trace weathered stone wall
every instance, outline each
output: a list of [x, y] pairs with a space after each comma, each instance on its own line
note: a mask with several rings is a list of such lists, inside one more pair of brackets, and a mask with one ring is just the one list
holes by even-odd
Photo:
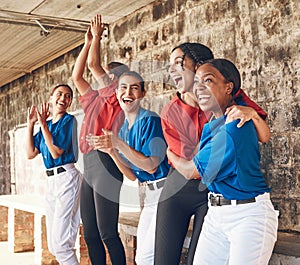
[[[164, 66], [169, 57], [170, 50], [179, 43], [187, 41], [200, 42], [208, 46], [213, 50], [216, 57], [225, 57], [235, 62], [240, 70], [243, 80], [243, 87], [250, 97], [262, 106], [269, 114], [268, 120], [272, 133], [271, 141], [261, 146], [262, 160], [262, 169], [272, 189], [272, 199], [280, 213], [279, 230], [300, 232], [300, 91], [299, 87], [300, 67], [300, 4], [298, 0], [221, 0], [203, 1], [168, 0], [160, 1], [141, 9], [111, 25], [108, 40], [103, 40], [103, 62], [118, 60], [129, 64], [132, 69], [140, 71], [149, 82], [147, 97], [144, 102], [145, 106], [159, 112], [175, 91], [168, 83], [167, 76]], [[1, 88], [0, 121], [1, 148], [0, 153], [0, 194], [10, 193], [10, 155], [8, 131], [26, 122], [26, 109], [32, 102], [36, 104], [48, 98], [50, 89], [55, 83], [65, 82], [72, 84], [70, 78], [73, 65], [80, 49], [76, 49], [71, 52], [42, 67], [31, 74]], [[77, 94], [72, 106], [72, 111], [79, 109]]]

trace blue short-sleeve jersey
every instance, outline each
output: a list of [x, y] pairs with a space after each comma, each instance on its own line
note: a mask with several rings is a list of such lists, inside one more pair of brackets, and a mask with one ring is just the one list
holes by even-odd
[[65, 113], [56, 123], [52, 124], [52, 119], [47, 121], [48, 128], [52, 135], [52, 140], [54, 145], [64, 150], [62, 155], [56, 159], [53, 158], [47, 146], [43, 135], [41, 129], [39, 131], [34, 137], [34, 145], [42, 155], [45, 166], [47, 169], [59, 166], [70, 163], [74, 163], [77, 162], [78, 156], [77, 128], [77, 123], [74, 116], [67, 113]]
[[238, 121], [234, 121], [225, 125], [225, 115], [206, 124], [203, 130], [199, 150], [193, 159], [195, 165], [199, 173], [202, 178], [202, 182], [207, 185], [208, 189], [214, 193], [221, 194], [227, 199], [236, 200], [248, 199], [270, 191], [260, 170], [260, 155], [258, 139], [256, 130], [252, 121], [245, 123], [241, 128], [237, 128]]
[[123, 155], [123, 157], [130, 165], [134, 174], [138, 178], [140, 182], [156, 180], [167, 176], [169, 170], [169, 166], [167, 161], [166, 152], [167, 145], [163, 136], [161, 125], [160, 117], [154, 112], [140, 108], [134, 123], [132, 127], [128, 130], [128, 122], [126, 119], [119, 132], [119, 137], [131, 147], [137, 151], [143, 154], [148, 157], [151, 156], [155, 156], [160, 158], [160, 163], [155, 173], [151, 174], [147, 172], [142, 170], [128, 161]]

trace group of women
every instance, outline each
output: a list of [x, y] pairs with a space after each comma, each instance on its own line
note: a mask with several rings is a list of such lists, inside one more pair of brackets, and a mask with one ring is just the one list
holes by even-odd
[[[131, 180], [137, 179], [146, 190], [145, 202], [140, 217], [137, 234], [136, 265], [179, 265], [182, 249], [191, 218], [194, 217], [192, 235], [186, 264], [267, 264], [276, 240], [277, 226], [277, 215], [270, 200], [269, 189], [260, 171], [259, 141], [264, 142], [269, 141], [270, 131], [265, 121], [266, 113], [242, 92], [240, 74], [233, 63], [225, 59], [214, 59], [212, 51], [200, 43], [183, 43], [173, 49], [170, 56], [169, 73], [177, 89], [175, 97], [162, 109], [161, 116], [140, 106], [141, 101], [146, 95], [145, 83], [141, 75], [121, 63], [113, 62], [104, 69], [100, 62], [100, 40], [104, 29], [100, 15], [95, 15], [85, 35], [85, 42], [73, 69], [72, 79], [81, 96], [79, 100], [84, 111], [84, 117], [79, 139], [80, 149], [84, 156], [84, 173], [81, 184], [81, 174], [75, 181], [72, 177], [76, 155], [69, 160], [68, 149], [72, 155], [75, 139], [72, 135], [72, 129], [61, 117], [68, 116], [73, 123], [74, 117], [65, 112], [72, 99], [71, 89], [66, 85], [59, 85], [59, 98], [53, 101], [53, 120], [45, 122], [49, 115], [49, 106], [45, 103], [40, 111], [34, 105], [28, 111], [28, 157], [32, 158], [42, 152], [49, 177], [47, 183], [56, 183], [48, 187], [48, 193], [54, 192], [53, 200], [47, 202], [49, 206], [48, 223], [48, 244], [56, 247], [49, 248], [61, 264], [78, 264], [74, 251], [74, 234], [79, 221], [78, 202], [80, 187], [80, 208], [86, 242], [92, 265], [106, 264], [105, 245], [113, 265], [126, 264], [125, 251], [118, 234], [119, 198], [124, 175]], [[86, 64], [99, 85], [99, 90], [93, 90], [83, 76]], [[72, 203], [64, 205], [66, 193], [56, 194], [55, 185], [61, 185], [60, 190], [70, 190], [68, 197], [73, 199]], [[78, 184], [74, 196], [74, 183], [67, 188], [61, 178], [63, 173]], [[33, 137], [33, 125], [38, 119], [41, 124], [41, 131]], [[71, 222], [70, 226], [59, 226], [59, 219], [61, 223]], [[53, 149], [60, 151], [54, 157]], [[51, 156], [54, 163], [47, 163]]]

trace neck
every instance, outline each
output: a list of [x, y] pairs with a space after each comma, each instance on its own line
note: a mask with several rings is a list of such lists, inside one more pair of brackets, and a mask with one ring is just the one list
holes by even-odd
[[193, 107], [198, 107], [198, 104], [193, 94], [189, 92], [184, 92], [186, 93], [181, 93], [180, 96], [182, 101], [186, 104]]
[[223, 104], [220, 104], [218, 108], [216, 109], [218, 110], [212, 111], [213, 115], [217, 118], [219, 118], [224, 115], [224, 112], [225, 114], [227, 108], [233, 105], [236, 105], [235, 101], [234, 101], [232, 96], [230, 95], [231, 96], [227, 98]]
[[128, 128], [130, 129], [134, 123], [137, 115], [140, 108], [137, 109], [137, 110], [133, 112], [125, 113], [125, 117], [128, 122]]
[[53, 123], [57, 122], [66, 112], [61, 112], [57, 113], [53, 113], [52, 122]]

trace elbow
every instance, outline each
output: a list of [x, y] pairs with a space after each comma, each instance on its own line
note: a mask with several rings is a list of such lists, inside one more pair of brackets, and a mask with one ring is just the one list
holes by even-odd
[[27, 159], [30, 160], [34, 158], [35, 158], [36, 155], [33, 153], [27, 153]]
[[265, 137], [261, 139], [260, 138], [260, 142], [264, 144], [268, 143], [269, 139], [270, 141], [270, 136], [266, 137], [268, 136]]
[[148, 170], [149, 175], [150, 174], [154, 174], [156, 171], [158, 167], [155, 167], [155, 168]]
[[63, 154], [61, 153], [53, 153], [55, 154], [51, 154], [53, 159], [57, 159]]
[[30, 160], [34, 158], [32, 155], [27, 154], [27, 159]]
[[268, 132], [267, 133], [260, 137], [259, 141], [262, 143], [266, 143], [270, 140], [271, 136], [271, 135], [270, 131]]
[[98, 64], [99, 66], [99, 62], [97, 65], [97, 62], [94, 60], [89, 60], [88, 63], [88, 68], [91, 70], [95, 69]]
[[63, 149], [62, 151], [60, 150], [59, 152], [51, 153], [53, 159], [58, 159], [63, 153]]
[[79, 81], [83, 79], [83, 77], [76, 73], [72, 73], [71, 80], [72, 78], [72, 80], [75, 84], [79, 82]]

